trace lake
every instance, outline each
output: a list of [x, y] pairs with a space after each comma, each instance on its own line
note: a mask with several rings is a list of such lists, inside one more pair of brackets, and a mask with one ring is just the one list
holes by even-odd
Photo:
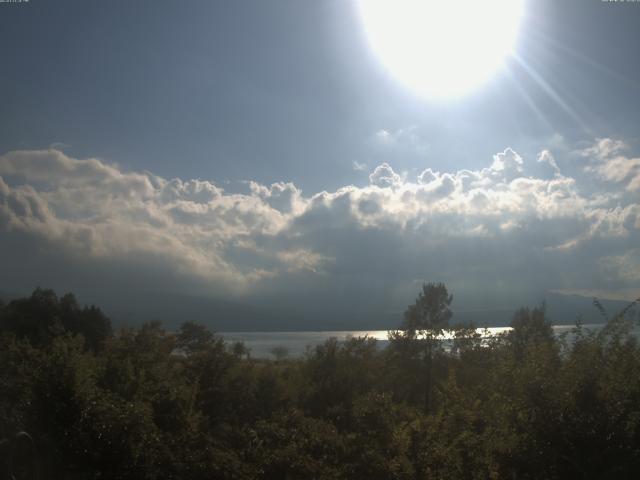
[[[218, 332], [227, 341], [232, 342], [241, 341], [249, 349], [253, 358], [268, 358], [273, 357], [271, 351], [276, 347], [284, 347], [290, 357], [299, 357], [306, 351], [307, 347], [314, 347], [323, 343], [328, 339], [334, 337], [342, 342], [349, 337], [362, 337], [366, 336], [377, 339], [381, 348], [387, 344], [387, 330], [363, 330], [361, 331], [304, 331], [282, 332]], [[570, 333], [576, 325], [557, 325], [552, 327], [557, 336], [565, 333]], [[486, 329], [487, 336], [494, 336], [509, 331], [511, 327], [492, 327]], [[582, 325], [584, 329], [595, 330], [602, 328], [603, 324]], [[636, 336], [640, 335], [640, 330], [637, 326], [633, 332]], [[481, 335], [485, 334], [485, 328], [476, 329]]]

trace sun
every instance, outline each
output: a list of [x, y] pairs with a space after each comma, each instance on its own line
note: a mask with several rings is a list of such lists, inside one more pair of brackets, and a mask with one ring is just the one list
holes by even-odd
[[359, 0], [358, 4], [364, 28], [372, 49], [394, 77], [423, 96], [434, 98], [448, 98], [464, 95], [487, 80], [513, 51], [523, 15], [523, 0]]

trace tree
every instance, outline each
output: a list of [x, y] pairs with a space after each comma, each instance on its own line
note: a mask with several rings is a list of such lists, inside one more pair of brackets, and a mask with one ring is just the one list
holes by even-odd
[[449, 326], [449, 322], [452, 317], [452, 313], [449, 307], [454, 297], [449, 294], [444, 283], [424, 283], [421, 291], [416, 299], [415, 303], [409, 306], [405, 312], [402, 328], [406, 333], [412, 336], [440, 336]]
[[59, 302], [55, 292], [49, 289], [36, 288], [30, 297], [12, 300], [5, 308], [0, 330], [12, 332], [19, 338], [26, 338], [34, 345], [45, 345], [50, 343], [52, 338], [64, 332], [64, 328], [60, 319]]
[[286, 347], [278, 345], [280, 346], [278, 346], [273, 347], [270, 351], [271, 355], [273, 355], [276, 361], [280, 362], [286, 359], [289, 355], [289, 351]]
[[181, 326], [177, 338], [176, 347], [183, 350], [187, 353], [192, 353], [204, 350], [210, 345], [214, 338], [213, 333], [209, 331], [206, 326], [190, 321], [186, 321]]
[[544, 304], [531, 310], [528, 308], [521, 308], [515, 312], [511, 324], [512, 330], [508, 333], [508, 337], [516, 352], [521, 357], [525, 349], [533, 345], [545, 344], [549, 345], [554, 343], [554, 336], [552, 326], [546, 315], [546, 305]]
[[53, 339], [67, 332], [75, 335], [80, 334], [84, 337], [86, 347], [94, 351], [100, 350], [104, 342], [112, 333], [112, 328], [110, 319], [104, 315], [98, 307], [92, 306], [81, 308], [73, 294], [69, 293], [59, 298], [53, 290], [36, 288], [30, 297], [13, 300], [0, 312], [0, 331], [10, 331], [19, 338], [27, 338], [33, 345], [40, 346], [49, 345]]
[[423, 283], [421, 291], [413, 304], [409, 306], [405, 312], [401, 330], [389, 332], [389, 337], [391, 349], [396, 355], [402, 370], [408, 370], [414, 374], [424, 373], [422, 387], [422, 393], [425, 411], [429, 412], [431, 408], [433, 376], [433, 360], [435, 352], [441, 347], [441, 337], [445, 330], [449, 330], [449, 322], [452, 317], [452, 312], [450, 308], [453, 298], [448, 292], [444, 283]]
[[93, 305], [81, 308], [75, 296], [71, 293], [67, 293], [59, 299], [59, 306], [61, 322], [65, 330], [75, 334], [82, 334], [85, 340], [86, 346], [93, 351], [99, 351], [103, 346], [104, 342], [112, 333], [112, 327], [110, 319], [104, 315], [100, 308]]

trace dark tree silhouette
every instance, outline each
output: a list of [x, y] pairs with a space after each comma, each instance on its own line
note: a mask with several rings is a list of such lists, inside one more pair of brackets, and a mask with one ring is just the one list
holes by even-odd
[[444, 283], [424, 283], [421, 291], [416, 299], [415, 303], [409, 306], [405, 312], [402, 329], [410, 335], [441, 335], [449, 326], [449, 322], [452, 317], [452, 313], [450, 308], [453, 298], [448, 292]]
[[188, 353], [192, 353], [206, 349], [210, 344], [214, 338], [214, 336], [212, 332], [208, 330], [206, 326], [188, 320], [181, 325], [177, 338], [176, 347], [181, 349]]
[[435, 353], [441, 348], [440, 336], [449, 328], [449, 322], [452, 317], [452, 312], [450, 308], [453, 298], [448, 292], [444, 283], [423, 283], [422, 288], [414, 304], [410, 305], [405, 312], [400, 331], [388, 332], [392, 350], [395, 350], [402, 369], [411, 372], [422, 372], [423, 384], [422, 394], [425, 412], [430, 412], [432, 405], [433, 375], [433, 361]]
[[92, 306], [81, 307], [73, 294], [67, 293], [59, 299], [54, 291], [49, 289], [36, 288], [30, 297], [11, 301], [0, 313], [0, 331], [10, 331], [18, 337], [27, 339], [34, 345], [46, 345], [54, 338], [66, 332], [76, 335], [80, 334], [84, 337], [86, 347], [94, 351], [101, 349], [106, 338], [110, 336], [112, 332], [111, 322], [98, 307]]
[[554, 338], [552, 326], [546, 315], [546, 306], [544, 303], [540, 306], [532, 309], [526, 308], [521, 308], [515, 312], [511, 323], [512, 331], [508, 333], [508, 337], [514, 347], [519, 354], [526, 348], [532, 345], [537, 345], [541, 343], [549, 344], [553, 342]]

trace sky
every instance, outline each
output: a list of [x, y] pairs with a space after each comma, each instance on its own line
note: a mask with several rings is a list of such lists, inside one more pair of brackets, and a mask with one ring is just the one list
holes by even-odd
[[[630, 301], [640, 296], [640, 2], [578, 1], [527, 1], [514, 50], [484, 83], [456, 98], [427, 98], [404, 84], [380, 59], [367, 36], [358, 4], [347, 1], [156, 1], [32, 0], [0, 6], [0, 291], [23, 293], [39, 285], [77, 293], [81, 300], [99, 298], [112, 305], [133, 292], [148, 295], [182, 295], [298, 313], [296, 328], [304, 328], [309, 310], [339, 326], [342, 321], [400, 314], [425, 281], [444, 281], [454, 295], [454, 307], [462, 311], [508, 309], [556, 294]], [[252, 328], [271, 328], [267, 315]], [[416, 56], [415, 63], [429, 66], [429, 59]]]

